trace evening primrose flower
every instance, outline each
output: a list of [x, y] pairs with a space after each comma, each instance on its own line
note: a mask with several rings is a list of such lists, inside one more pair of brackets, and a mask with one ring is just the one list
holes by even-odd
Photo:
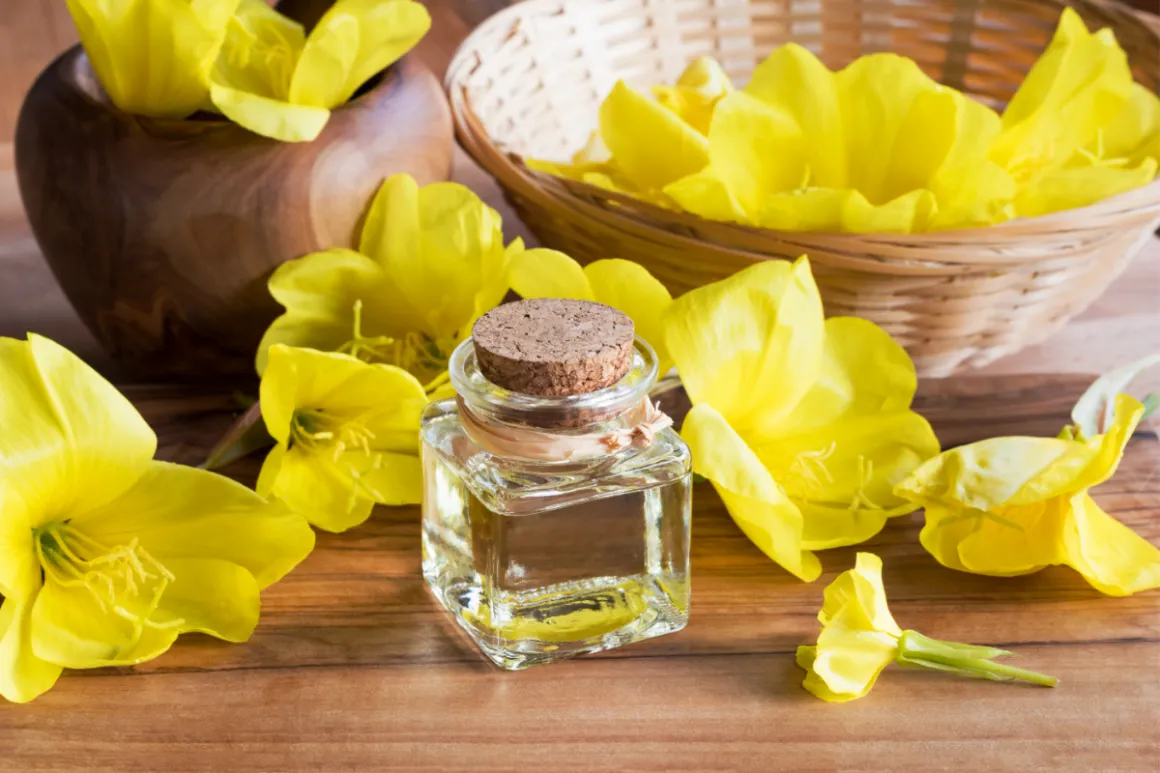
[[690, 63], [673, 86], [654, 86], [652, 92], [659, 103], [675, 113], [701, 134], [707, 135], [714, 109], [721, 98], [734, 90], [732, 83], [720, 64], [713, 57], [703, 56]]
[[862, 697], [869, 692], [881, 672], [891, 663], [947, 671], [965, 676], [1002, 681], [1019, 680], [1053, 688], [1058, 681], [1053, 677], [993, 662], [994, 658], [1014, 654], [1000, 649], [931, 639], [913, 630], [901, 630], [889, 611], [881, 576], [882, 560], [874, 554], [859, 552], [854, 568], [842, 573], [825, 589], [823, 606], [818, 616], [822, 626], [816, 645], [798, 647], [797, 664], [808, 672], [802, 686], [814, 695], [828, 702], [844, 702]]
[[183, 118], [206, 106], [209, 100], [208, 77], [225, 39], [228, 24], [241, 0], [66, 0], [88, 58], [104, 90], [119, 109], [135, 115], [168, 118]]
[[693, 470], [711, 481], [729, 512], [747, 536], [772, 559], [799, 578], [809, 581], [821, 574], [820, 562], [811, 551], [862, 542], [881, 530], [887, 519], [917, 509], [891, 489], [940, 449], [928, 422], [909, 408], [917, 386], [914, 365], [903, 349], [875, 324], [856, 318], [824, 319], [820, 297], [806, 257], [794, 263], [770, 261], [747, 268], [730, 278], [692, 291], [674, 301], [663, 317], [664, 339], [693, 405], [680, 432], [693, 451]]
[[667, 186], [664, 190], [681, 208], [707, 218], [790, 231], [911, 232], [991, 224], [1009, 216], [1014, 184], [999, 166], [985, 159], [989, 146], [999, 130], [999, 117], [991, 109], [933, 81], [910, 59], [887, 53], [865, 56], [834, 74], [808, 50], [794, 43], [777, 48], [758, 68], [743, 91], [725, 96], [717, 103], [708, 132], [708, 166]]
[[265, 371], [269, 348], [277, 343], [326, 351], [342, 351], [367, 361], [395, 365], [411, 373], [438, 397], [448, 393], [447, 363], [451, 353], [476, 319], [498, 304], [506, 293], [508, 258], [525, 250], [519, 240], [504, 248], [501, 217], [466, 187], [455, 183], [436, 183], [422, 188], [407, 174], [389, 177], [374, 198], [362, 232], [359, 252], [333, 248], [280, 265], [269, 280], [270, 293], [287, 309], [265, 333], [257, 353], [258, 373]]
[[350, 355], [277, 345], [270, 348], [268, 364], [260, 386], [260, 405], [266, 428], [277, 444], [265, 461], [256, 487], [259, 494], [279, 500], [320, 528], [337, 533], [365, 522], [375, 504], [396, 505], [421, 502], [421, 471], [418, 453], [419, 416], [428, 401], [421, 383], [403, 369], [390, 365], [366, 363]]
[[259, 617], [259, 592], [286, 574], [310, 552], [315, 541], [307, 522], [280, 506], [272, 505], [243, 486], [213, 473], [152, 460], [157, 438], [127, 400], [82, 361], [57, 344], [34, 335], [26, 341], [0, 338], [0, 492], [0, 694], [10, 701], [27, 702], [52, 687], [64, 668], [90, 668], [141, 663], [165, 653], [180, 633], [197, 631], [236, 643], [250, 637]]
[[263, 0], [241, 0], [210, 78], [210, 94], [214, 107], [233, 121], [258, 134], [289, 142], [314, 140], [328, 121], [331, 109], [346, 103], [367, 80], [403, 56], [420, 41], [430, 27], [430, 17], [424, 6], [411, 0], [339, 0], [325, 13], [307, 37], [301, 25], [270, 8]]
[[1033, 573], [1051, 565], [1070, 565], [1096, 589], [1108, 595], [1123, 596], [1160, 586], [1160, 551], [1103, 510], [1093, 500], [1088, 490], [1111, 478], [1145, 410], [1143, 404], [1126, 394], [1115, 397], [1113, 418], [1102, 433], [1088, 438], [1081, 427], [1067, 427], [1059, 438], [1009, 437], [991, 439], [950, 450], [924, 464], [896, 488], [896, 493], [925, 508], [925, 525], [919, 536], [924, 547], [944, 566], [962, 571], [997, 576], [1013, 576]]
[[673, 301], [669, 291], [643, 267], [631, 261], [616, 259], [598, 260], [583, 267], [566, 255], [548, 249], [521, 253], [512, 259], [510, 269], [510, 285], [522, 298], [564, 298], [599, 302], [622, 311], [633, 320], [637, 334], [652, 345], [658, 356], [658, 371], [662, 376], [673, 366], [664, 345], [661, 321], [664, 313]]

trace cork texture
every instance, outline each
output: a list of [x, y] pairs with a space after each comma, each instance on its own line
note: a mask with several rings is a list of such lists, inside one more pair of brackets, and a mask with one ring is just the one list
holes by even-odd
[[634, 324], [628, 316], [606, 305], [588, 301], [557, 299], [536, 299], [514, 302], [497, 307], [479, 319], [473, 329], [474, 346], [480, 370], [489, 381], [511, 391], [540, 396], [562, 396], [584, 394], [613, 385], [625, 375], [631, 367], [634, 345]]

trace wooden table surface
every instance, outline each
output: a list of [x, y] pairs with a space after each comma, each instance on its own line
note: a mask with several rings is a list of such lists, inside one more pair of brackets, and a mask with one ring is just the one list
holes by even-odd
[[[0, 771], [336, 771], [340, 770], [751, 771], [1156, 771], [1160, 761], [1160, 591], [1122, 600], [1102, 597], [1066, 568], [1006, 581], [942, 570], [917, 544], [918, 518], [898, 518], [865, 547], [884, 556], [886, 587], [899, 623], [937, 637], [1006, 646], [1020, 652], [1020, 664], [1062, 677], [1055, 691], [891, 669], [865, 701], [827, 706], [802, 691], [793, 649], [815, 637], [822, 587], [853, 562], [854, 549], [826, 551], [822, 580], [802, 585], [768, 561], [737, 531], [708, 485], [695, 493], [692, 620], [686, 631], [603, 655], [510, 675], [489, 667], [428, 596], [419, 573], [419, 523], [414, 508], [381, 509], [367, 525], [345, 536], [323, 536], [308, 562], [265, 595], [262, 624], [250, 643], [235, 646], [189, 635], [163, 657], [142, 667], [67, 674], [54, 690], [26, 707], [0, 703]], [[985, 375], [924, 383], [919, 405], [949, 444], [1007, 432], [1054, 434], [1088, 377], [1031, 374], [1102, 371], [1160, 347], [1160, 242], [1153, 241], [1100, 301], [1049, 341], [990, 366]], [[57, 289], [24, 222], [12, 173], [11, 128], [20, 97], [37, 70], [74, 38], [62, 1], [5, 0], [0, 27], [0, 244], [0, 336], [36, 330], [69, 346], [109, 374], [117, 375]], [[231, 418], [227, 394], [139, 386], [128, 390], [161, 436], [163, 457], [195, 464]], [[1160, 444], [1152, 434], [1135, 439], [1119, 475], [1096, 492], [1101, 505], [1160, 545]], [[436, 27], [419, 52], [439, 72], [464, 34], [503, 0], [431, 1]], [[455, 174], [503, 212], [509, 238], [522, 233], [491, 182], [460, 153]], [[251, 483], [258, 463], [248, 459], [229, 472]]]
[[[264, 594], [262, 622], [250, 643], [232, 646], [201, 636], [185, 636], [163, 657], [140, 667], [65, 674], [52, 691], [24, 707], [0, 703], [0, 771], [474, 771], [538, 770], [556, 772], [707, 771], [1155, 771], [1160, 754], [1160, 591], [1119, 599], [1101, 596], [1072, 571], [1056, 567], [1021, 579], [984, 578], [943, 569], [918, 544], [919, 517], [896, 518], [864, 548], [882, 555], [889, 602], [900, 624], [940, 638], [997, 645], [1017, 651], [1020, 664], [1061, 677], [1054, 690], [891, 668], [866, 699], [843, 705], [824, 704], [799, 688], [803, 673], [794, 665], [795, 646], [814, 640], [824, 584], [853, 563], [855, 548], [822, 552], [825, 575], [814, 584], [802, 584], [770, 562], [738, 531], [706, 483], [695, 490], [691, 622], [682, 632], [603, 654], [510, 674], [486, 664], [427, 592], [420, 572], [420, 529], [418, 508], [380, 508], [367, 524], [345, 535], [321, 535], [316, 550], [297, 570]], [[926, 382], [917, 404], [947, 444], [1013, 432], [1049, 433], [1058, 429], [1087, 380], [1079, 377], [997, 376]], [[161, 437], [161, 456], [195, 464], [232, 417], [229, 393], [137, 388], [129, 392]], [[1160, 542], [1160, 441], [1143, 434], [1130, 445], [1121, 474], [1095, 494], [1102, 505], [1147, 538]], [[228, 472], [252, 483], [260, 460], [241, 461]]]

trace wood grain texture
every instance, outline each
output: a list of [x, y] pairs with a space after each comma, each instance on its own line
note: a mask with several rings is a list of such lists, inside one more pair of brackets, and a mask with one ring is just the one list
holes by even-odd
[[[692, 620], [685, 631], [604, 654], [512, 674], [488, 666], [427, 594], [420, 575], [419, 520], [416, 508], [381, 508], [368, 524], [344, 536], [322, 535], [314, 555], [265, 595], [262, 624], [249, 644], [231, 645], [187, 635], [164, 657], [139, 667], [67, 674], [54, 690], [28, 706], [0, 705], [0, 771], [478, 771], [540, 770], [558, 773], [649, 771], [1050, 771], [1153, 772], [1160, 746], [1160, 592], [1122, 599], [1102, 597], [1069, 570], [1057, 568], [1008, 580], [960, 574], [940, 567], [917, 544], [918, 516], [895, 519], [865, 547], [882, 555], [892, 610], [901, 624], [943, 638], [1001, 645], [1019, 652], [1019, 664], [1062, 677], [1055, 691], [890, 669], [867, 699], [844, 705], [827, 705], [802, 692], [793, 649], [815, 637], [823, 585], [852, 564], [854, 548], [822, 552], [825, 576], [814, 584], [801, 584], [776, 567], [743, 537], [706, 484], [695, 490]], [[1088, 377], [1046, 377], [926, 382], [917, 403], [945, 439], [963, 441], [1024, 428], [1055, 432]], [[195, 463], [229, 420], [233, 399], [226, 393], [140, 387], [128, 392], [160, 433], [163, 457]], [[1132, 442], [1118, 477], [1096, 491], [1102, 505], [1151, 541], [1160, 542], [1160, 442], [1143, 434]], [[230, 472], [252, 482], [260, 461], [247, 459]]]
[[37, 241], [71, 303], [111, 356], [141, 377], [191, 379], [251, 373], [257, 342], [281, 309], [265, 288], [271, 271], [287, 260], [330, 247], [357, 247], [362, 218], [383, 178], [407, 171], [423, 185], [450, 177], [453, 144], [447, 107], [437, 79], [414, 58], [404, 58], [351, 102], [335, 110], [319, 138], [311, 143], [282, 143], [259, 136], [224, 120], [153, 121], [125, 114], [109, 104], [79, 48], [57, 60], [36, 83], [24, 104], [16, 137], [16, 168], [26, 212]]

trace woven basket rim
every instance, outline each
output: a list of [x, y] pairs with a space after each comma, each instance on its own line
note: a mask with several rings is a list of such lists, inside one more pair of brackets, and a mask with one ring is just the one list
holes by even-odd
[[[656, 229], [697, 243], [760, 258], [777, 256], [672, 231], [703, 223], [738, 236], [741, 240], [766, 238], [773, 242], [799, 244], [806, 253], [811, 242], [826, 241], [828, 250], [846, 242], [859, 270], [893, 272], [900, 262], [936, 270], [950, 274], [966, 266], [976, 270], [988, 264], [1000, 269], [1035, 263], [1043, 258], [1022, 259], [1017, 256], [995, 256], [995, 260], [955, 259], [900, 261], [894, 258], [875, 260], [865, 257], [867, 249], [875, 245], [929, 250], [964, 244], [975, 250], [986, 246], [1027, 242], [1045, 237], [1080, 236], [1087, 231], [1106, 228], [1110, 219], [1123, 228], [1143, 226], [1160, 218], [1160, 176], [1145, 186], [1113, 196], [1090, 205], [1028, 218], [1017, 218], [986, 227], [911, 233], [856, 233], [809, 231], [783, 231], [708, 219], [683, 211], [676, 211], [582, 182], [560, 178], [528, 168], [520, 155], [506, 149], [489, 135], [473, 110], [463, 75], [479, 65], [478, 43], [501, 29], [570, 3], [581, 4], [586, 0], [525, 0], [495, 13], [472, 31], [455, 52], [444, 79], [460, 144], [477, 163], [506, 187], [509, 177], [521, 181], [521, 195], [553, 200], [554, 205], [572, 210], [598, 206], [579, 195], [616, 204], [616, 209], [600, 207], [604, 225], [625, 230]], [[1102, 0], [1085, 0], [1086, 4], [1139, 25], [1160, 46], [1160, 25], [1146, 19], [1142, 12]], [[1035, 0], [1046, 5], [1069, 6], [1064, 0]]]

